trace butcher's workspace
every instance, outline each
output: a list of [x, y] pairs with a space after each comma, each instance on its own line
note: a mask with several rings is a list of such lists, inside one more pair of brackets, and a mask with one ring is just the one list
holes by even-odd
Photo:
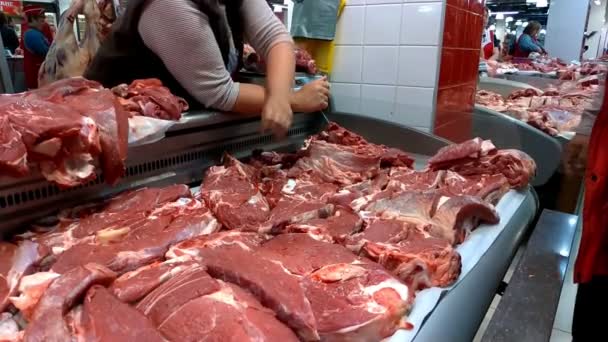
[[0, 1], [0, 178], [0, 342], [185, 342], [189, 341], [468, 342], [524, 342], [607, 341], [603, 311], [608, 304], [608, 160], [608, 87], [608, 0], [22, 0]]

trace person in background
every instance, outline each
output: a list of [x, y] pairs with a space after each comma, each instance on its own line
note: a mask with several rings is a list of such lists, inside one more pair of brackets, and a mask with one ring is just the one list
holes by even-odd
[[563, 162], [564, 170], [567, 175], [584, 175], [584, 185], [585, 189], [582, 219], [582, 235], [574, 272], [574, 280], [578, 287], [572, 325], [572, 336], [574, 342], [604, 340], [600, 337], [605, 335], [605, 315], [601, 314], [608, 305], [608, 214], [606, 210], [608, 206], [608, 148], [605, 141], [608, 136], [608, 87], [604, 87], [603, 98], [599, 96], [594, 101], [593, 105], [586, 108], [575, 136], [565, 148]]
[[489, 19], [490, 15], [490, 11], [488, 7], [485, 7], [483, 21], [484, 19], [484, 30], [482, 33], [481, 49], [482, 51], [482, 59], [487, 60], [494, 61], [498, 60], [500, 55], [499, 48], [499, 43], [495, 36], [494, 32], [488, 28]]
[[[328, 107], [329, 84], [325, 78], [308, 83], [297, 92], [293, 92], [295, 65], [294, 44], [285, 27], [274, 14], [265, 0], [210, 1], [206, 0], [129, 0], [125, 12], [118, 22], [113, 25], [112, 31], [85, 72], [85, 78], [98, 81], [108, 88], [142, 78], [158, 78], [175, 94], [185, 98], [193, 108], [204, 107], [229, 112], [247, 114], [261, 114], [263, 130], [270, 129], [278, 136], [284, 135], [292, 123], [293, 111], [312, 112]], [[232, 76], [241, 68], [244, 40], [247, 40], [266, 62], [266, 86], [234, 82]]]
[[542, 27], [540, 23], [536, 21], [529, 21], [528, 24], [520, 36], [516, 41], [513, 56], [519, 58], [527, 58], [531, 53], [535, 52], [543, 54], [546, 54], [546, 52], [538, 40], [537, 37]]
[[41, 65], [44, 61], [50, 46], [50, 42], [42, 31], [43, 27], [46, 22], [43, 7], [31, 7], [25, 12], [28, 27], [23, 37], [24, 53], [24, 69], [26, 85], [28, 89], [34, 89], [38, 87], [38, 73]]
[[4, 48], [9, 50], [14, 55], [16, 50], [19, 46], [19, 40], [17, 35], [13, 28], [9, 27], [9, 22], [7, 17], [4, 12], [0, 12], [0, 32]]

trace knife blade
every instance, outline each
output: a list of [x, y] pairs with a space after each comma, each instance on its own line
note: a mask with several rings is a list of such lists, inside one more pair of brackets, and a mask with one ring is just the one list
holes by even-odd
[[320, 110], [320, 114], [321, 113], [323, 118], [328, 125], [330, 122], [330, 121], [327, 116], [323, 110]]

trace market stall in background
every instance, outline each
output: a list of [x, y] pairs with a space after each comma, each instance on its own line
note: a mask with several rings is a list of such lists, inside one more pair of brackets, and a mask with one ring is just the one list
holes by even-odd
[[[0, 285], [0, 341], [86, 340], [181, 341], [203, 339], [251, 341], [443, 341], [548, 340], [552, 335], [560, 293], [571, 281], [571, 266], [578, 240], [581, 182], [563, 177], [559, 169], [563, 146], [572, 138], [585, 109], [597, 102], [608, 68], [602, 61], [606, 29], [593, 29], [599, 8], [606, 12], [605, 0], [583, 6], [545, 1], [487, 1], [491, 19], [484, 28], [484, 2], [437, 0], [420, 2], [339, 0], [309, 1], [267, 0], [268, 5], [295, 38], [295, 90], [326, 75], [331, 82], [331, 105], [326, 111], [294, 115], [293, 124], [281, 140], [260, 129], [260, 117], [195, 109], [155, 77], [109, 88], [81, 77], [124, 7], [125, 1], [79, 0], [43, 3], [47, 23], [56, 27], [56, 35], [39, 75], [40, 88], [23, 92], [9, 55], [0, 62], [3, 90], [0, 112]], [[243, 83], [265, 84], [266, 60], [246, 43], [240, 70], [232, 78]], [[532, 20], [541, 24], [538, 41], [545, 52], [512, 58], [511, 47]], [[490, 29], [502, 56], [496, 60], [481, 59], [480, 41]], [[5, 12], [20, 17], [20, 2], [4, 0]], [[569, 12], [568, 28], [556, 24]]]

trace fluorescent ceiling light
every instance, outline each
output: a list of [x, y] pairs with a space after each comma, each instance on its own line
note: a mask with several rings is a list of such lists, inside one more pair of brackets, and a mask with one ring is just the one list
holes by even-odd
[[502, 13], [497, 13], [496, 15], [496, 19], [499, 20], [504, 20], [504, 14]]
[[594, 1], [595, 5], [601, 6], [599, 5], [601, 5], [601, 1], [600, 0], [596, 0]]
[[526, 0], [526, 3], [535, 3], [538, 1], [536, 0]]
[[540, 32], [540, 34], [546, 34], [546, 30], [545, 29], [541, 29]]
[[536, 7], [547, 7], [548, 5], [548, 1], [546, 0], [538, 0], [536, 3]]

